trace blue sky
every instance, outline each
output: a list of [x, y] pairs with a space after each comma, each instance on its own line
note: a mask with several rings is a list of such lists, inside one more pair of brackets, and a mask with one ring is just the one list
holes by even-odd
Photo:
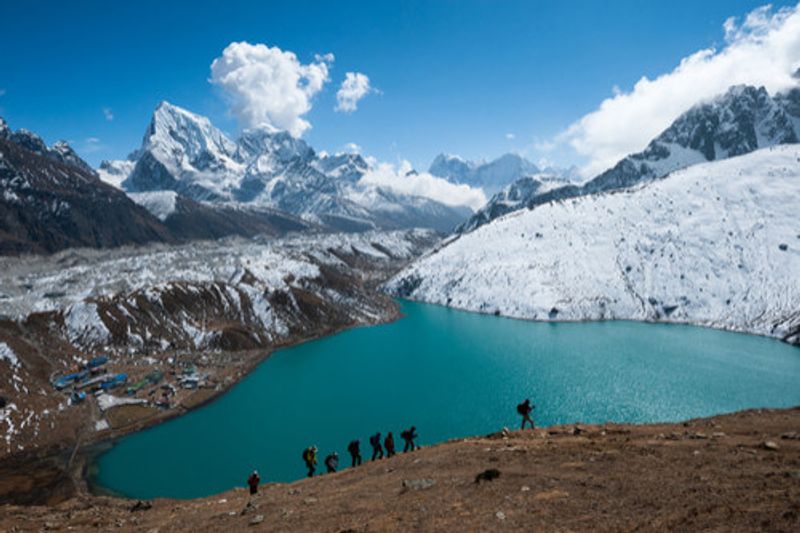
[[[106, 158], [121, 158], [139, 145], [153, 108], [163, 99], [204, 115], [233, 136], [239, 127], [220, 89], [209, 83], [211, 62], [233, 41], [261, 43], [294, 52], [302, 63], [313, 63], [315, 54], [334, 53], [329, 82], [313, 99], [313, 108], [304, 117], [313, 127], [303, 135], [315, 148], [334, 151], [351, 142], [362, 146], [364, 152], [393, 163], [401, 158], [424, 170], [439, 151], [489, 158], [508, 151], [520, 151], [535, 160], [544, 156], [562, 164], [580, 156], [568, 149], [552, 149], [547, 142], [613, 95], [614, 87], [627, 93], [642, 76], [652, 78], [673, 70], [682, 59], [703, 48], [726, 46], [723, 24], [731, 16], [741, 17], [764, 3], [750, 0], [568, 2], [560, 1], [300, 2], [150, 2], [49, 2], [3, 0], [0, 10], [3, 29], [0, 36], [0, 112], [14, 129], [24, 127], [40, 133], [49, 142], [67, 138], [93, 165]], [[365, 73], [379, 92], [366, 95], [354, 113], [334, 112], [336, 89], [348, 71]], [[114, 120], [108, 120], [103, 109], [110, 110]]]

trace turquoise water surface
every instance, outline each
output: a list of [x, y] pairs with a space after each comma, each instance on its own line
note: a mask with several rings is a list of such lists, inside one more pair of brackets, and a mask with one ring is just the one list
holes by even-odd
[[362, 440], [362, 455], [369, 456], [368, 435], [393, 429], [398, 445], [400, 429], [416, 424], [423, 445], [456, 437], [483, 434], [520, 424], [514, 406], [527, 396], [537, 405], [534, 417], [538, 425], [612, 421], [623, 422], [674, 421], [755, 407], [782, 407], [800, 405], [800, 349], [770, 339], [689, 326], [618, 322], [580, 323], [538, 323], [467, 313], [431, 305], [401, 302], [405, 318], [388, 325], [360, 328], [277, 352], [219, 400], [172, 421], [126, 437], [96, 461], [95, 482], [102, 487], [132, 497], [199, 497], [244, 485], [250, 470], [259, 469], [263, 481], [290, 481], [306, 475], [300, 454], [307, 445], [317, 444], [322, 459], [329, 451], [339, 451], [341, 465], [348, 464], [347, 443], [355, 437]]

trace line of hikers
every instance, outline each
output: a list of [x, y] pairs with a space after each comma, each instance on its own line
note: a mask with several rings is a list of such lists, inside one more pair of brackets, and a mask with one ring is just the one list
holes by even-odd
[[[379, 432], [369, 437], [369, 442], [372, 448], [372, 461], [386, 457], [391, 457], [396, 454], [394, 437], [391, 431], [383, 438]], [[302, 458], [308, 471], [308, 477], [313, 477], [316, 470], [318, 450], [316, 446], [310, 446], [303, 451]], [[403, 452], [414, 451], [419, 448], [414, 441], [418, 436], [416, 432], [417, 427], [413, 426], [399, 434], [405, 443]], [[347, 449], [351, 457], [351, 466], [355, 467], [363, 463], [360, 447], [361, 443], [359, 439], [354, 439], [348, 445]], [[337, 471], [339, 461], [337, 452], [334, 452], [325, 457], [324, 463], [328, 473], [332, 473]]]
[[[396, 453], [394, 439], [392, 432], [388, 433], [382, 442], [380, 432], [369, 437], [369, 442], [372, 447], [372, 461], [386, 457], [393, 457]], [[525, 424], [529, 422], [531, 430], [535, 428], [531, 414], [535, 408], [529, 398], [517, 405], [517, 413], [522, 416], [522, 424], [521, 429], [525, 429]], [[308, 477], [313, 477], [316, 470], [318, 450], [316, 446], [311, 446], [303, 450], [302, 457], [308, 471]], [[419, 448], [414, 441], [418, 438], [415, 425], [399, 434], [405, 443], [403, 452], [413, 451]], [[359, 439], [354, 439], [349, 444], [347, 449], [351, 457], [351, 466], [355, 467], [362, 464], [362, 459]], [[333, 452], [325, 457], [324, 463], [328, 473], [336, 473], [339, 463], [338, 452]], [[251, 495], [257, 493], [260, 482], [260, 477], [257, 470], [254, 470], [247, 480]]]

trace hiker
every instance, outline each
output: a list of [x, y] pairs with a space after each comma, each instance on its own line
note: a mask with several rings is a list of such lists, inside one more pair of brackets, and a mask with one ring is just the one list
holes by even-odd
[[405, 441], [404, 452], [413, 451], [419, 447], [414, 443], [414, 439], [418, 437], [416, 433], [416, 427], [412, 426], [411, 428], [406, 430], [401, 433], [401, 438]]
[[260, 477], [257, 471], [258, 470], [254, 470], [247, 480], [247, 482], [250, 491], [250, 495], [254, 495], [257, 494], [260, 481]]
[[525, 423], [529, 421], [531, 429], [534, 429], [534, 422], [530, 415], [535, 408], [535, 405], [532, 405], [529, 399], [525, 399], [522, 403], [518, 404], [517, 409], [518, 413], [522, 416], [522, 424], [521, 429], [525, 429]]
[[384, 441], [384, 446], [386, 450], [387, 457], [391, 457], [396, 454], [393, 436], [391, 430], [387, 435]]
[[324, 463], [327, 469], [327, 473], [335, 473], [338, 466], [338, 452], [334, 452], [328, 455], [325, 459]]
[[383, 450], [381, 443], [381, 433], [379, 432], [371, 436], [369, 440], [372, 447], [373, 448], [372, 461], [376, 461], [376, 458], [381, 459], [385, 456]]
[[317, 446], [310, 446], [304, 450], [302, 456], [308, 470], [308, 477], [313, 477], [315, 470], [317, 462]]
[[362, 458], [360, 452], [360, 442], [357, 438], [349, 443], [348, 448], [348, 452], [350, 453], [352, 460], [352, 466], [354, 467], [362, 464]]

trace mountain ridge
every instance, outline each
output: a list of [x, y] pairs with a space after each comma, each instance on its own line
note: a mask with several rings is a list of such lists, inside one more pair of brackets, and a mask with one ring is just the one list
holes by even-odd
[[553, 188], [524, 187], [531, 193], [526, 197], [520, 197], [511, 206], [507, 200], [510, 191], [501, 191], [467, 221], [460, 225], [457, 232], [469, 232], [497, 217], [522, 208], [532, 209], [544, 203], [630, 187], [642, 182], [658, 179], [674, 171], [696, 164], [745, 154], [757, 149], [775, 145], [800, 142], [800, 87], [770, 97], [764, 87], [739, 85], [730, 87], [725, 93], [705, 102], [700, 102], [682, 114], [665, 130], [649, 143], [643, 151], [625, 157], [612, 167], [582, 184], [570, 184]]
[[[360, 179], [371, 170], [367, 161], [358, 154], [319, 154], [303, 140], [294, 137], [287, 132], [263, 128], [246, 130], [233, 142], [206, 118], [164, 101], [155, 110], [140, 147], [130, 158], [135, 161], [131, 174], [120, 181], [118, 174], [114, 178], [128, 192], [146, 192], [172, 190], [193, 200], [210, 204], [235, 204], [257, 208], [277, 209], [302, 218], [311, 223], [351, 231], [379, 228], [398, 229], [413, 227], [423, 221], [427, 227], [447, 233], [472, 213], [465, 208], [447, 205], [430, 199], [391, 192], [378, 186], [359, 183]], [[103, 167], [118, 172], [125, 167], [120, 163], [104, 162]], [[374, 202], [379, 196], [384, 202]], [[365, 197], [374, 201], [364, 203]]]

